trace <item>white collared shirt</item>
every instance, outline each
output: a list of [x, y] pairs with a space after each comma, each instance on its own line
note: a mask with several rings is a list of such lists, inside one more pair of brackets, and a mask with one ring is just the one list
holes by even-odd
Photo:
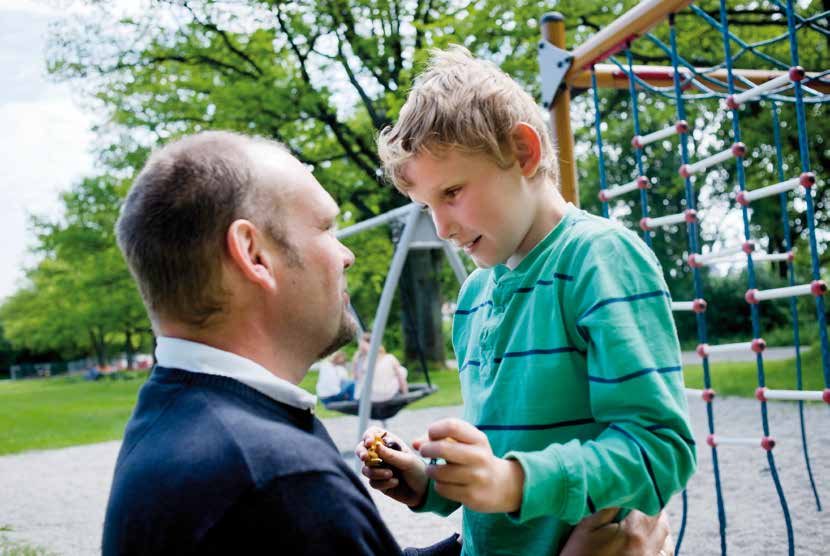
[[212, 375], [224, 376], [238, 381], [277, 401], [305, 410], [313, 412], [317, 402], [317, 397], [284, 379], [279, 378], [257, 363], [247, 358], [200, 343], [169, 337], [158, 337], [155, 354], [159, 366]]

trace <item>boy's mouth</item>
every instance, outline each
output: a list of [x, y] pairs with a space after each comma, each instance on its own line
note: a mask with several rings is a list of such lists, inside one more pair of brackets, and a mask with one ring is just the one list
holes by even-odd
[[468, 254], [473, 251], [478, 244], [481, 239], [482, 236], [478, 236], [473, 240], [463, 245], [462, 246], [463, 250]]

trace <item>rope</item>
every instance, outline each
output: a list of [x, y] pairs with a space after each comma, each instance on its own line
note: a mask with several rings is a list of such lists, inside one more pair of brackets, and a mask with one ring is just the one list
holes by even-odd
[[[788, 505], [783, 491], [775, 464], [772, 450], [767, 450], [767, 457], [770, 470], [784, 516], [786, 525], [788, 544], [788, 552], [790, 556], [794, 556], [794, 540], [792, 525]], [[728, 82], [728, 90], [730, 95], [735, 93], [730, 41], [731, 35], [728, 31], [727, 9], [725, 0], [720, 0], [720, 15]], [[758, 304], [750, 304], [753, 338], [760, 338], [760, 317]], [[735, 107], [732, 111], [732, 128], [734, 142], [741, 142], [740, 113], [739, 109]], [[740, 191], [746, 191], [743, 157], [736, 157], [736, 172]], [[760, 400], [761, 421], [764, 437], [770, 437], [766, 401]], [[765, 377], [762, 353], [758, 353], [756, 357], [758, 387], [765, 387]], [[748, 243], [751, 239], [748, 208], [741, 204], [741, 210], [745, 239]], [[753, 290], [756, 286], [756, 279], [753, 261], [751, 255], [747, 254], [747, 267], [749, 288]]]
[[[801, 354], [799, 322], [796, 297], [790, 297], [789, 301], [791, 316], [793, 324], [793, 336], [796, 358], [796, 390], [803, 390], [803, 384]], [[817, 511], [821, 511], [822, 508], [819, 495], [817, 491], [810, 463], [809, 452], [807, 444], [804, 414], [804, 400], [798, 401], [802, 448], [809, 480], [815, 499]], [[774, 141], [776, 153], [776, 168], [779, 181], [783, 181], [785, 177], [783, 165], [783, 152], [777, 103], [771, 103], [772, 111]], [[782, 219], [782, 226], [787, 252], [792, 252], [793, 248], [787, 208], [788, 204], [787, 193], [781, 192], [779, 197]], [[794, 265], [791, 261], [787, 261], [788, 286], [795, 286]]]
[[[670, 53], [674, 76], [673, 81], [677, 110], [678, 119], [687, 121], [687, 117], [680, 79], [675, 19], [673, 13], [669, 19], [670, 39], [671, 49]], [[726, 515], [720, 476], [716, 446], [711, 446], [719, 525], [719, 530], [722, 554], [726, 554]], [[685, 177], [684, 181], [685, 191], [688, 209], [696, 209], [696, 194], [694, 185], [690, 177]], [[697, 222], [692, 222], [688, 228], [689, 247], [690, 253], [699, 253], [698, 237], [699, 233]], [[708, 340], [707, 324], [704, 313], [695, 313], [699, 342], [705, 344]], [[693, 280], [696, 299], [704, 299], [703, 284], [700, 269], [692, 266]], [[690, 158], [687, 134], [680, 134], [681, 164], [690, 164]], [[702, 358], [704, 386], [707, 390], [711, 390], [712, 384], [708, 358]], [[706, 405], [708, 431], [711, 436], [715, 432], [713, 405], [710, 401]], [[679, 543], [675, 550], [679, 555]]]
[[[629, 78], [629, 91], [634, 131], [635, 136], [641, 135], [639, 120], [637, 94], [634, 80]], [[649, 213], [647, 189], [643, 188], [639, 188], [642, 218], [648, 218]], [[635, 156], [637, 164], [638, 176], [645, 176], [645, 172], [643, 162], [643, 149], [640, 147], [635, 147]], [[628, 65], [629, 75], [633, 75], [633, 60], [629, 42], [625, 51]], [[652, 248], [651, 234], [649, 230], [643, 229], [643, 238], [648, 246]]]
[[[795, 14], [793, 0], [769, 0], [787, 16], [787, 32], [768, 39], [749, 43], [730, 33], [725, 0], [720, 0], [719, 21], [698, 7], [690, 6], [691, 11], [720, 33], [724, 50], [724, 62], [701, 71], [678, 54], [675, 15], [669, 15], [669, 46], [649, 32], [643, 36], [670, 57], [673, 71], [672, 87], [654, 87], [635, 74], [630, 41], [625, 45], [625, 63], [612, 56], [607, 58], [628, 77], [632, 119], [635, 136], [640, 136], [638, 89], [676, 104], [677, 120], [688, 121], [685, 103], [711, 99], [723, 99], [738, 92], [736, 82], [750, 89], [758, 85], [735, 73], [734, 66], [736, 61], [749, 54], [777, 68], [786, 70], [799, 65], [797, 35], [798, 29], [810, 29], [830, 37], [830, 29], [817, 25], [817, 21], [830, 17], [830, 10], [807, 18]], [[796, 81], [775, 92], [762, 94], [755, 101], [770, 101], [778, 182], [786, 181], [778, 104], [794, 104], [798, 128], [798, 144], [802, 172], [810, 172], [805, 104], [830, 103], [830, 97], [806, 86], [812, 82], [828, 83], [829, 69], [800, 81]], [[595, 68], [591, 66], [600, 192], [608, 190], [602, 132], [602, 113]], [[772, 451], [773, 442], [765, 446], [767, 462], [787, 529], [788, 554], [793, 555], [795, 546], [791, 517]], [[727, 521], [719, 468], [717, 442], [712, 441], [711, 447], [722, 555], [727, 553], [726, 535]], [[815, 209], [811, 191], [808, 187], [805, 197], [812, 278], [819, 281], [820, 273], [816, 234]], [[830, 354], [823, 296], [815, 295], [825, 388], [830, 388]], [[796, 355], [796, 389], [803, 390], [801, 344], [796, 297], [789, 298]], [[810, 484], [818, 512], [822, 507], [811, 468], [804, 417], [804, 400], [798, 402], [802, 447]], [[782, 229], [787, 252], [792, 252], [793, 242], [788, 213], [788, 194], [782, 191], [779, 195]], [[785, 41], [790, 45], [790, 61], [786, 62], [763, 53], [758, 49]], [[699, 226], [695, 220], [687, 224], [689, 254], [700, 256]], [[686, 208], [696, 209], [697, 194], [691, 176], [684, 175]], [[753, 338], [761, 338], [760, 309], [758, 303], [749, 303]], [[695, 299], [704, 299], [702, 273], [697, 265], [691, 265]], [[743, 156], [736, 156], [735, 176], [740, 192], [747, 191]], [[683, 512], [675, 552], [679, 554], [685, 531], [687, 515], [687, 493], [684, 489], [682, 496]], [[765, 438], [770, 436], [767, 402], [762, 396], [759, 402], [761, 427]], [[704, 312], [696, 312], [697, 333], [701, 344], [707, 344], [707, 324]], [[731, 113], [733, 144], [741, 141], [740, 109], [734, 108]], [[679, 133], [681, 164], [690, 165], [689, 139], [687, 133]], [[643, 145], [636, 141], [633, 145], [638, 176], [645, 176]], [[751, 242], [750, 215], [747, 206], [741, 203], [741, 212], [744, 241]], [[757, 278], [751, 253], [747, 253], [747, 281], [750, 289], [756, 289]], [[757, 382], [759, 389], [766, 386], [763, 356], [759, 351], [756, 356]], [[706, 398], [707, 423], [710, 436], [715, 436], [715, 422], [711, 397]], [[713, 393], [708, 355], [702, 361], [705, 392]], [[640, 189], [640, 202], [643, 218], [649, 215], [649, 197], [646, 189]], [[790, 287], [796, 287], [793, 261], [787, 260], [787, 281]], [[601, 194], [603, 216], [609, 218], [608, 198]], [[726, 81], [717, 79], [708, 74], [725, 69]], [[652, 247], [651, 232], [646, 228], [642, 239]], [[701, 93], [683, 93], [692, 86]], [[733, 55], [731, 42], [739, 46]]]
[[[800, 159], [803, 172], [810, 172], [810, 166], [806, 121], [801, 83], [795, 82], [796, 109], [798, 129]], [[825, 386], [830, 388], [830, 350], [828, 346], [827, 324], [825, 316], [824, 300], [822, 296], [816, 296], [816, 304]], [[809, 190], [805, 196], [807, 212], [812, 275], [814, 280], [820, 280], [820, 274], [816, 236], [814, 206], [811, 192]], [[792, 0], [787, 0], [787, 13], [790, 38], [791, 62], [793, 66], [797, 66], [799, 61], [794, 12]]]

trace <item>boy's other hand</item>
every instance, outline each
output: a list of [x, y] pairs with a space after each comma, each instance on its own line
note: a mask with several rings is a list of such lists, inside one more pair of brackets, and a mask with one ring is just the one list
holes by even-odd
[[520, 508], [524, 481], [524, 473], [518, 461], [501, 459], [495, 456], [485, 434], [469, 423], [456, 419], [443, 419], [430, 425], [427, 437], [414, 441], [413, 446], [423, 457], [444, 460], [444, 464], [429, 464], [426, 474], [435, 481], [435, 491], [444, 497], [461, 503], [472, 510], [485, 513], [514, 512]]
[[[428, 479], [423, 461], [416, 455], [408, 445], [395, 435], [378, 427], [368, 427], [364, 433], [362, 439], [356, 447], [355, 454], [364, 464], [361, 471], [369, 480], [370, 487], [380, 491], [390, 497], [411, 507], [421, 504], [426, 494]], [[368, 448], [372, 446], [376, 436], [380, 436], [386, 433], [384, 440], [388, 442], [395, 442], [401, 447], [400, 451], [388, 447], [382, 444], [376, 450], [377, 454], [383, 461], [384, 467], [371, 467], [365, 464], [368, 456]]]
[[606, 508], [584, 519], [576, 526], [559, 556], [674, 556], [674, 548], [669, 525], [665, 512], [652, 517], [633, 509], [619, 524], [613, 520], [620, 508]]

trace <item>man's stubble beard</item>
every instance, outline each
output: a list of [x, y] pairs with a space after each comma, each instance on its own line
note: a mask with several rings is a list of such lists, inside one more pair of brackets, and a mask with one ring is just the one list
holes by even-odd
[[317, 359], [323, 359], [354, 340], [358, 334], [359, 328], [357, 323], [350, 311], [344, 309], [341, 319], [340, 325], [336, 334], [333, 339], [325, 349], [323, 349]]

